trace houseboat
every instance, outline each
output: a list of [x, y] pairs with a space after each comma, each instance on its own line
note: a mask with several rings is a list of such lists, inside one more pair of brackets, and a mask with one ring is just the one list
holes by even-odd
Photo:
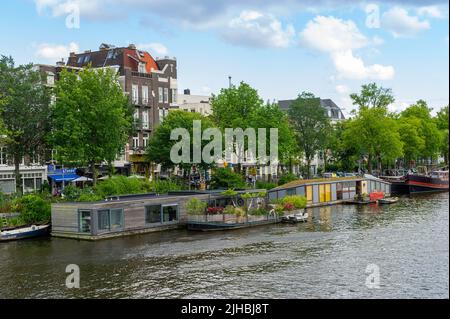
[[391, 195], [391, 184], [388, 182], [368, 174], [361, 176], [355, 176], [336, 178], [327, 178], [319, 179], [299, 180], [293, 181], [268, 191], [269, 200], [276, 200], [288, 195], [301, 195], [306, 197], [307, 201], [307, 207], [311, 207], [338, 204], [346, 202], [354, 199], [356, 195], [370, 194], [376, 192], [382, 192], [386, 198]]
[[[92, 240], [159, 231], [186, 227], [189, 217], [187, 213], [186, 205], [191, 198], [196, 198], [207, 203], [212, 206], [222, 206], [226, 204], [227, 197], [220, 194], [224, 191], [179, 191], [161, 195], [153, 193], [136, 195], [112, 196], [102, 201], [90, 202], [52, 203], [52, 236], [61, 237]], [[207, 225], [211, 225], [215, 215], [207, 216]], [[251, 190], [255, 192], [259, 190]]]

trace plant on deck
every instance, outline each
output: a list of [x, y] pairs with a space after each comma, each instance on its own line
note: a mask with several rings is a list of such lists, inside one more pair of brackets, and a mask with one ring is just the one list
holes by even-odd
[[188, 214], [193, 215], [197, 215], [204, 214], [207, 206], [207, 203], [196, 198], [193, 198], [187, 202], [186, 207]]

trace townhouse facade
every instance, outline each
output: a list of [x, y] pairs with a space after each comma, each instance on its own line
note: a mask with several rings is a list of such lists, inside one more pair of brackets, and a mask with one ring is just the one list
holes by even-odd
[[102, 43], [97, 51], [88, 50], [81, 53], [71, 52], [66, 63], [58, 62], [55, 66], [39, 65], [41, 72], [47, 73], [47, 85], [53, 85], [57, 81], [62, 68], [80, 69], [87, 66], [94, 68], [114, 68], [119, 76], [119, 82], [125, 94], [129, 96], [134, 108], [134, 117], [137, 129], [134, 135], [130, 137], [114, 164], [117, 171], [124, 174], [137, 174], [149, 176], [158, 171], [158, 167], [151, 167], [144, 158], [145, 150], [152, 135], [159, 123], [163, 121], [170, 109], [178, 109], [177, 60], [173, 57], [154, 58], [148, 51], [139, 50], [135, 45], [131, 44], [126, 47], [117, 47], [113, 45]]

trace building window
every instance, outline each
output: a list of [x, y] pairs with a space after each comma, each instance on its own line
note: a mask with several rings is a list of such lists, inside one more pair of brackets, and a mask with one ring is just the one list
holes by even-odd
[[142, 101], [143, 99], [142, 103], [144, 104], [148, 104], [148, 97], [149, 99], [148, 92], [148, 86], [142, 86]]
[[109, 211], [107, 210], [99, 210], [98, 213], [98, 229], [101, 230], [110, 230], [109, 213]]
[[47, 85], [54, 85], [55, 81], [55, 77], [54, 73], [50, 72], [48, 72], [47, 75]]
[[162, 209], [163, 215], [163, 222], [168, 222], [177, 221], [178, 219], [178, 206], [176, 205], [171, 205], [169, 206], [163, 206], [163, 211]]
[[163, 103], [163, 89], [164, 88], [160, 87], [158, 89], [158, 99], [159, 103]]
[[164, 109], [159, 109], [159, 121], [162, 122], [163, 122], [164, 118]]
[[134, 149], [139, 148], [139, 136], [133, 136], [133, 147]]
[[177, 103], [177, 89], [172, 89], [172, 103]]
[[164, 103], [168, 103], [169, 102], [168, 99], [168, 88], [164, 88]]
[[83, 233], [90, 233], [91, 231], [91, 211], [87, 210], [82, 210], [78, 212], [79, 222], [79, 231]]
[[146, 67], [145, 63], [139, 63], [138, 70], [139, 73], [146, 73]]
[[0, 165], [7, 165], [7, 158], [6, 147], [0, 147]]
[[147, 133], [146, 133], [144, 134], [143, 135], [143, 147], [146, 148], [148, 144], [149, 137]]
[[149, 117], [148, 110], [144, 110], [142, 113], [142, 125], [143, 129], [148, 129], [149, 127]]
[[90, 61], [90, 55], [87, 55], [84, 59], [84, 63], [86, 63]]
[[146, 206], [145, 209], [145, 221], [147, 224], [154, 223], [160, 223], [161, 221], [161, 205], [152, 205], [150, 206]]
[[139, 103], [138, 102], [139, 97], [138, 86], [136, 85], [132, 85], [132, 102], [135, 104]]
[[84, 57], [82, 56], [80, 56], [77, 61], [78, 64], [82, 64], [84, 59]]

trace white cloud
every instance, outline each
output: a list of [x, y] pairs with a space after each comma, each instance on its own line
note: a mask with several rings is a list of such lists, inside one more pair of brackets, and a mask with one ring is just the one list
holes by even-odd
[[319, 51], [329, 53], [338, 74], [338, 78], [356, 79], [360, 80], [367, 79], [375, 79], [384, 80], [391, 79], [395, 73], [393, 66], [385, 66], [378, 64], [366, 65], [362, 59], [354, 55], [353, 50], [362, 48], [371, 45], [378, 45], [382, 43], [382, 39], [377, 37], [370, 40], [361, 33], [353, 21], [349, 20], [345, 21], [337, 18], [332, 17], [316, 16], [313, 20], [308, 22], [305, 28], [300, 34], [300, 41], [302, 45], [315, 49]]
[[332, 53], [331, 56], [336, 69], [338, 71], [339, 77], [343, 78], [352, 79], [364, 80], [365, 79], [380, 80], [384, 80], [393, 79], [395, 72], [393, 66], [385, 66], [378, 64], [369, 65], [365, 65], [364, 61], [360, 58], [354, 56], [351, 50], [346, 51], [337, 51]]
[[222, 33], [222, 37], [227, 41], [233, 44], [255, 47], [266, 48], [270, 47], [277, 48], [285, 48], [290, 45], [295, 34], [295, 28], [291, 25], [283, 26], [281, 22], [272, 15], [263, 13], [256, 11], [242, 11], [239, 17], [232, 19]]
[[418, 15], [432, 17], [430, 18], [435, 18], [440, 19], [444, 18], [444, 15], [440, 8], [437, 6], [426, 6], [422, 7], [419, 7], [417, 10]]
[[337, 93], [342, 94], [348, 94], [349, 92], [349, 88], [345, 85], [339, 84], [341, 85], [336, 85], [335, 89]]
[[416, 35], [422, 31], [430, 28], [430, 23], [426, 20], [419, 20], [418, 16], [413, 16], [409, 15], [408, 11], [403, 8], [399, 7], [394, 7], [382, 14], [381, 25], [384, 29], [389, 31], [396, 37], [411, 37]]
[[362, 34], [360, 32], [352, 20], [345, 21], [332, 17], [318, 16], [308, 22], [305, 29], [300, 34], [302, 44], [308, 47], [324, 52], [331, 52], [362, 48], [368, 44], [368, 39]]
[[157, 54], [162, 55], [166, 55], [168, 52], [168, 48], [162, 44], [160, 43], [147, 43], [145, 44], [140, 44], [136, 45], [137, 48], [141, 50], [149, 50]]
[[46, 43], [42, 43], [37, 45], [36, 57], [40, 58], [54, 62], [63, 58], [65, 59], [69, 58], [70, 52], [79, 52], [79, 46], [76, 42], [72, 42], [67, 45], [52, 44]]

